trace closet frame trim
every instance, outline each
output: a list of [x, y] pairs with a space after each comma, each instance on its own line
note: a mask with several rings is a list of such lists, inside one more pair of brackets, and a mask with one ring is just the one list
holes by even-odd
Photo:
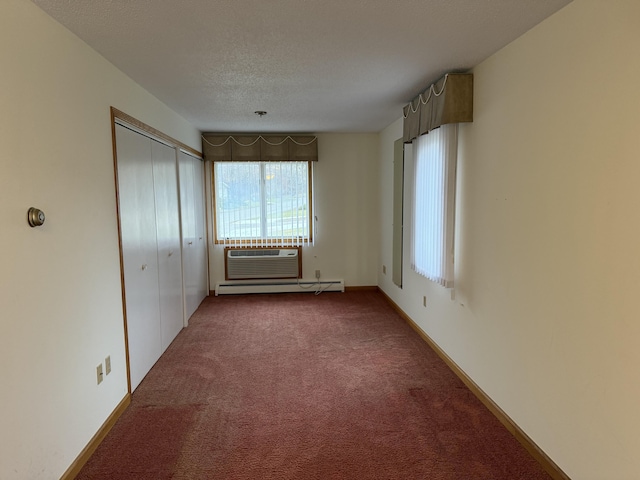
[[137, 130], [141, 133], [155, 140], [159, 141], [184, 152], [203, 161], [202, 153], [127, 114], [116, 108], [111, 106], [110, 110], [114, 175], [118, 238], [118, 242], [120, 262], [121, 292], [124, 327], [124, 335], [127, 381], [127, 385], [129, 396], [132, 392], [128, 336], [128, 326], [126, 308], [126, 299], [124, 269], [124, 260], [121, 225], [119, 189], [118, 166], [116, 136], [116, 124], [133, 130]]
[[[179, 149], [203, 161], [203, 154], [199, 151], [144, 123], [112, 106], [111, 109], [112, 139], [115, 156], [115, 124], [119, 123], [124, 126], [130, 127], [134, 127], [147, 135], [168, 145]], [[120, 123], [116, 121], [120, 119]]]

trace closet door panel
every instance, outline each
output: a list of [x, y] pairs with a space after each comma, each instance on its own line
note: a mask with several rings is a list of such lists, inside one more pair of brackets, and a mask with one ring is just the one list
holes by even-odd
[[179, 157], [180, 169], [180, 189], [182, 217], [183, 251], [184, 258], [183, 265], [185, 292], [185, 307], [187, 319], [193, 314], [208, 292], [207, 287], [207, 263], [206, 248], [204, 192], [204, 170], [202, 161], [180, 151]]
[[161, 338], [162, 352], [166, 349], [183, 327], [184, 323], [184, 318], [182, 284], [182, 266], [177, 168], [176, 149], [152, 140], [153, 177], [155, 196], [155, 210], [157, 230], [157, 248]]
[[159, 325], [159, 316], [158, 261], [157, 254], [155, 204], [150, 140], [123, 127], [116, 125], [118, 192], [126, 304], [127, 332], [131, 386], [133, 391], [161, 355], [161, 337]]
[[179, 158], [179, 174], [181, 209], [182, 233], [183, 266], [185, 305], [185, 316], [187, 320], [191, 317], [197, 306], [194, 307], [195, 291], [195, 285], [193, 272], [195, 263], [195, 216], [193, 196], [193, 170], [189, 156], [180, 151]]
[[207, 272], [208, 268], [207, 253], [206, 230], [205, 197], [204, 183], [205, 179], [204, 168], [204, 163], [198, 159], [193, 158], [192, 160], [194, 171], [194, 202], [196, 238], [195, 266], [196, 272], [196, 302], [198, 306], [208, 294], [208, 276]]

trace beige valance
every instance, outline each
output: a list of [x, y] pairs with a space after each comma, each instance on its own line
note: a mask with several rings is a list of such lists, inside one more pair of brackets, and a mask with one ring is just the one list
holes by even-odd
[[426, 133], [444, 124], [468, 122], [473, 121], [473, 74], [457, 74], [451, 73], [444, 76], [403, 108], [404, 125], [403, 130], [403, 143], [409, 143], [418, 136]]
[[292, 135], [282, 134], [278, 135], [266, 134], [235, 134], [204, 133], [202, 137], [204, 159], [214, 161], [318, 161], [317, 137], [309, 135]]

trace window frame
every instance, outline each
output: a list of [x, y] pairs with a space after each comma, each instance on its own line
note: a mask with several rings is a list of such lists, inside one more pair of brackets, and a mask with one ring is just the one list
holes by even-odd
[[[455, 242], [456, 178], [458, 151], [458, 124], [446, 124], [423, 136], [417, 137], [413, 142], [413, 180], [411, 223], [411, 267], [414, 272], [446, 288], [455, 288], [455, 267], [454, 262]], [[425, 182], [418, 193], [418, 184], [421, 180]], [[428, 142], [428, 148], [418, 145], [422, 142]], [[418, 170], [420, 162], [422, 171]], [[428, 186], [435, 187], [429, 190]]]
[[[314, 238], [314, 231], [313, 172], [313, 164], [316, 162], [309, 160], [288, 160], [278, 161], [260, 160], [244, 161], [240, 163], [257, 163], [260, 167], [260, 176], [261, 182], [265, 182], [264, 175], [264, 167], [270, 163], [307, 163], [307, 209], [308, 235], [295, 237], [285, 238], [272, 237], [246, 238], [219, 238], [218, 233], [218, 215], [217, 204], [218, 198], [216, 188], [216, 170], [215, 165], [218, 163], [238, 163], [238, 161], [219, 160], [212, 162], [211, 175], [211, 179], [213, 230], [214, 244], [229, 247], [278, 247], [303, 246], [313, 244]], [[260, 220], [261, 226], [261, 233], [266, 224], [264, 190], [261, 185], [261, 216]]]

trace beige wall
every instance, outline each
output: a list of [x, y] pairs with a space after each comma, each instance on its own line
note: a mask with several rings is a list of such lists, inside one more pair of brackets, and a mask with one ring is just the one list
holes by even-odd
[[[640, 383], [638, 377], [640, 331], [639, 308], [634, 302], [640, 290], [640, 190], [637, 184], [640, 174], [640, 3], [635, 0], [577, 0], [475, 68], [475, 120], [461, 128], [458, 186], [455, 301], [446, 291], [408, 271], [402, 291], [392, 285], [390, 275], [380, 275], [380, 285], [573, 479], [636, 479], [640, 470]], [[400, 126], [397, 122], [381, 133], [381, 263], [391, 263], [390, 203], [392, 188], [392, 141], [400, 136]], [[422, 296], [427, 295], [428, 307], [422, 307]]]
[[[319, 134], [318, 139], [319, 162], [314, 162], [315, 216], [317, 216], [315, 245], [303, 248], [303, 278], [314, 281], [315, 270], [321, 270], [322, 279], [330, 280], [343, 279], [346, 286], [368, 286], [377, 284], [377, 264], [379, 227], [378, 202], [378, 134]], [[216, 283], [224, 281], [224, 261], [221, 247], [211, 247], [210, 289], [215, 289]]]
[[[114, 106], [195, 148], [200, 148], [198, 132], [27, 0], [3, 0], [0, 4], [0, 144], [0, 322], [0, 479], [48, 479], [59, 478], [127, 392], [109, 106]], [[26, 223], [26, 212], [31, 205], [43, 209], [47, 216], [45, 225], [32, 230]], [[99, 387], [96, 383], [96, 366], [110, 354], [113, 370]]]
[[[634, 0], [577, 0], [476, 68], [475, 123], [462, 127], [458, 185], [456, 272], [458, 283], [453, 301], [449, 292], [413, 274], [405, 263], [405, 286], [401, 291], [391, 284], [391, 242], [392, 142], [401, 135], [399, 121], [378, 135], [321, 135], [316, 192], [318, 223], [318, 245], [305, 253], [305, 278], [320, 268], [326, 278], [344, 278], [348, 285], [379, 284], [573, 479], [637, 478], [640, 387], [636, 371], [640, 362], [638, 308], [632, 303], [640, 286], [639, 189], [640, 85], [640, 4]], [[27, 0], [6, 0], [0, 4], [0, 108], [0, 137], [3, 147], [0, 157], [0, 324], [2, 331], [0, 342], [0, 478], [50, 479], [60, 476], [123, 397], [126, 386], [109, 110], [111, 105], [198, 149], [199, 133]], [[26, 210], [33, 205], [47, 212], [46, 225], [35, 230], [26, 226]], [[114, 370], [99, 387], [95, 381], [95, 366], [111, 355]], [[220, 268], [213, 262], [212, 284]], [[378, 275], [382, 264], [387, 264], [387, 275]]]

